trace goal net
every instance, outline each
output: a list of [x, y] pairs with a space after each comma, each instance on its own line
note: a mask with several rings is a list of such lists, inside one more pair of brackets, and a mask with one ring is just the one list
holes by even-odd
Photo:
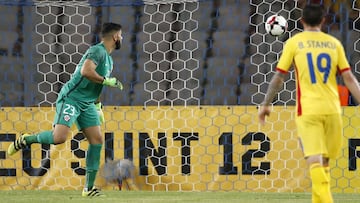
[[[276, 98], [269, 124], [262, 128], [257, 124], [257, 107], [263, 99], [285, 40], [302, 30], [300, 23], [301, 7], [309, 1], [253, 0], [204, 0], [84, 1], [0, 1], [0, 14], [7, 21], [0, 25], [0, 63], [2, 67], [0, 89], [0, 190], [32, 189], [83, 189], [87, 143], [83, 135], [74, 127], [68, 141], [61, 145], [34, 145], [11, 157], [6, 156], [6, 148], [21, 133], [34, 133], [52, 128], [56, 97], [63, 84], [69, 80], [83, 54], [91, 45], [100, 42], [100, 32], [102, 23], [110, 21], [122, 24], [124, 40], [121, 50], [112, 54], [114, 61], [113, 74], [125, 84], [122, 92], [106, 87], [101, 98], [103, 103], [106, 122], [101, 128], [104, 135], [104, 145], [101, 157], [101, 165], [108, 159], [132, 159], [136, 169], [136, 182], [142, 190], [278, 192], [309, 192], [311, 187], [306, 165], [297, 138], [294, 121], [295, 88], [293, 72], [289, 74], [283, 89]], [[359, 124], [358, 111], [350, 98], [343, 112], [345, 137], [341, 157], [331, 165], [332, 191], [340, 193], [357, 193], [360, 183], [357, 167], [360, 141], [357, 137]], [[359, 79], [360, 44], [359, 39], [360, 20], [359, 16], [360, 6], [356, 1], [314, 1], [324, 4], [329, 14], [324, 31], [336, 36], [344, 45], [354, 72]], [[288, 19], [289, 31], [281, 37], [273, 37], [265, 34], [264, 22], [267, 17], [277, 13]], [[100, 175], [95, 183], [105, 189], [117, 189], [115, 185], [108, 185]]]

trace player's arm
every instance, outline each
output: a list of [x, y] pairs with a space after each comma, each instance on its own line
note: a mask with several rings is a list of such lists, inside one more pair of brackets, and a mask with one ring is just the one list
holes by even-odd
[[93, 82], [102, 84], [104, 80], [104, 77], [100, 75], [96, 72], [96, 65], [93, 61], [89, 59], [85, 59], [85, 60], [81, 69], [81, 75], [88, 79], [89, 80]]
[[118, 79], [114, 77], [110, 78], [106, 78], [100, 75], [96, 72], [96, 65], [93, 61], [89, 59], [85, 59], [83, 66], [81, 69], [81, 73], [84, 77], [93, 82], [98, 83], [109, 86], [118, 88], [121, 90], [123, 89], [123, 85], [122, 84]]
[[344, 82], [346, 86], [349, 90], [358, 103], [359, 105], [360, 101], [360, 90], [359, 83], [355, 76], [354, 76], [352, 72], [349, 64], [346, 57], [345, 53], [344, 48], [338, 40], [337, 50], [338, 52], [338, 62], [337, 66], [339, 69]]
[[276, 95], [281, 89], [283, 85], [285, 78], [285, 76], [291, 66], [293, 62], [294, 55], [296, 48], [296, 44], [291, 38], [285, 43], [282, 54], [277, 65], [277, 70], [271, 80], [265, 96], [264, 100], [261, 104], [260, 109], [258, 114], [258, 118], [261, 124], [265, 124], [265, 117], [270, 115], [271, 110], [270, 105], [274, 99]]
[[276, 71], [275, 75], [273, 76], [268, 88], [268, 89], [263, 102], [261, 104], [260, 109], [258, 115], [259, 120], [261, 124], [264, 124], [265, 122], [265, 117], [270, 115], [271, 109], [270, 110], [270, 105], [273, 100], [278, 92], [280, 91], [282, 87], [284, 82], [285, 74], [279, 71]]
[[351, 93], [354, 98], [355, 98], [359, 105], [360, 101], [360, 88], [359, 83], [353, 74], [351, 70], [348, 70], [343, 72], [342, 73], [343, 80], [345, 84]]
[[266, 94], [263, 103], [262, 101], [262, 105], [266, 105], [266, 106], [270, 105], [273, 100], [278, 92], [280, 91], [282, 87], [284, 82], [285, 74], [279, 71], [276, 71], [276, 72], [272, 78], [271, 82], [270, 83]]

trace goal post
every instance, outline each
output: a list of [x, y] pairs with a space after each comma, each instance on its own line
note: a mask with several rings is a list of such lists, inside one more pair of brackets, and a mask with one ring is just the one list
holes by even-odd
[[[132, 159], [136, 169], [136, 182], [142, 190], [157, 191], [231, 191], [254, 192], [310, 192], [311, 185], [307, 169], [297, 137], [294, 121], [295, 89], [295, 76], [290, 73], [282, 91], [277, 96], [268, 125], [260, 127], [257, 120], [257, 108], [265, 94], [285, 40], [301, 31], [300, 18], [302, 5], [310, 1], [254, 0], [201, 0], [87, 1], [25, 1], [9, 3], [0, 2], [0, 15], [9, 20], [0, 27], [0, 63], [4, 68], [0, 73], [0, 107], [0, 190], [38, 189], [60, 190], [69, 189], [81, 190], [84, 184], [86, 145], [85, 136], [74, 127], [68, 141], [61, 145], [35, 145], [11, 157], [6, 156], [6, 148], [21, 132], [32, 133], [51, 129], [54, 115], [56, 97], [63, 84], [69, 80], [82, 55], [91, 45], [100, 42], [100, 30], [103, 22], [112, 21], [122, 24], [124, 40], [120, 51], [112, 53], [114, 64], [113, 74], [123, 82], [125, 90], [120, 92], [110, 88], [105, 88], [102, 97], [106, 122], [102, 127], [104, 142], [101, 158], [101, 165], [108, 159]], [[360, 185], [359, 173], [357, 167], [360, 141], [357, 137], [359, 124], [357, 107], [348, 106], [343, 108], [344, 128], [344, 140], [341, 157], [332, 164], [332, 191], [339, 193], [357, 193]], [[329, 14], [324, 31], [334, 34], [346, 47], [348, 57], [355, 74], [359, 77], [360, 44], [359, 39], [360, 7], [356, 0], [351, 2], [327, 0], [325, 5]], [[265, 18], [276, 13], [288, 18], [289, 30], [285, 35], [277, 38], [266, 34], [264, 24]], [[117, 186], [106, 184], [104, 178], [100, 176], [95, 184], [106, 190], [117, 190]]]

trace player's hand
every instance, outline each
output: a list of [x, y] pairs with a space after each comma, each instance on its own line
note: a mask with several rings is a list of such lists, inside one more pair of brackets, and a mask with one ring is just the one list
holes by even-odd
[[102, 84], [105, 85], [113, 87], [116, 87], [120, 89], [121, 90], [123, 89], [123, 85], [122, 84], [117, 78], [113, 77], [109, 78], [104, 78], [104, 80]]
[[95, 104], [96, 108], [97, 111], [99, 116], [100, 124], [103, 124], [105, 121], [104, 114], [102, 110], [102, 106], [101, 102], [99, 102]]
[[258, 114], [258, 118], [261, 125], [264, 125], [265, 123], [265, 117], [270, 115], [271, 111], [271, 110], [270, 106], [264, 105], [265, 106], [260, 106], [260, 109]]

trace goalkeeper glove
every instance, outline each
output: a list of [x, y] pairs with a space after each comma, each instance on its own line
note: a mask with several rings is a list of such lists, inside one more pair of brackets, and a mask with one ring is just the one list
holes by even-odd
[[105, 121], [104, 115], [102, 110], [102, 106], [101, 102], [99, 102], [95, 104], [97, 112], [98, 112], [99, 120], [100, 120], [100, 124], [103, 124]]
[[104, 80], [102, 84], [105, 85], [113, 87], [116, 87], [120, 89], [121, 91], [123, 88], [123, 86], [121, 82], [116, 78], [115, 77], [107, 78], [104, 77]]

